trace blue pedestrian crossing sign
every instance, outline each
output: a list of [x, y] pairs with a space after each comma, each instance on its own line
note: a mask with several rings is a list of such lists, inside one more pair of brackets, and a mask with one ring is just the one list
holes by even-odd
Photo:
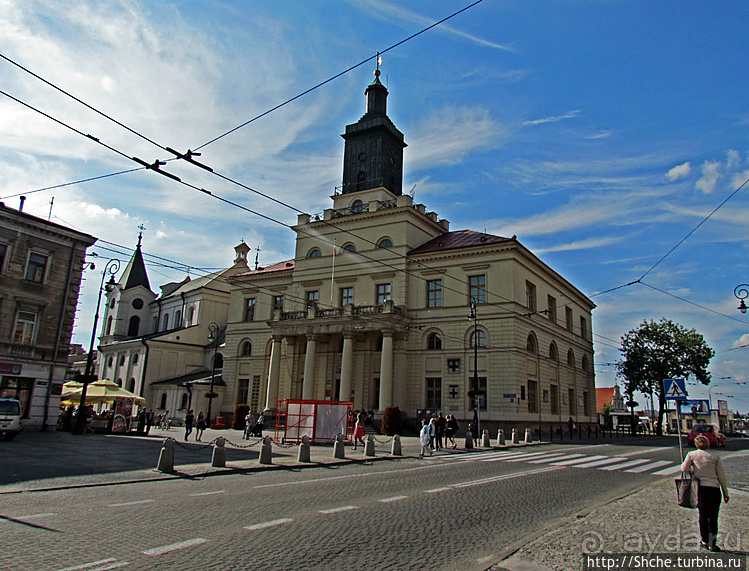
[[687, 396], [686, 383], [685, 379], [663, 379], [665, 398], [669, 400], [685, 400]]

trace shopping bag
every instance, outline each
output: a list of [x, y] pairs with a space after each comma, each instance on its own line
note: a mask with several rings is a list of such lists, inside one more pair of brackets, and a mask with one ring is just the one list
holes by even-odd
[[675, 479], [677, 491], [677, 500], [679, 506], [693, 509], [697, 507], [698, 501], [698, 481], [696, 478], [688, 477], [682, 473], [682, 478]]

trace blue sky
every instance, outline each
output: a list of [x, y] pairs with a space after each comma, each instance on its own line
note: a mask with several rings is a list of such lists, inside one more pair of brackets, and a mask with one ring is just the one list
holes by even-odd
[[[702, 332], [714, 350], [712, 398], [728, 398], [730, 408], [749, 413], [749, 364], [749, 320], [738, 312], [733, 287], [748, 282], [749, 187], [738, 192], [658, 266], [660, 259], [749, 178], [749, 114], [744, 2], [575, 0], [485, 1], [383, 55], [382, 78], [390, 90], [389, 114], [406, 139], [404, 188], [458, 229], [469, 228], [517, 238], [597, 303], [593, 321], [598, 386], [612, 386], [619, 337], [645, 320], [665, 317]], [[279, 1], [71, 1], [63, 3], [9, 0], [0, 4], [0, 52], [159, 144], [180, 150], [193, 149], [470, 4], [439, 0], [400, 2], [379, 0]], [[142, 171], [39, 193], [30, 190], [134, 168], [138, 165], [0, 95], [0, 198], [16, 207], [19, 193], [28, 196], [25, 211], [47, 218], [53, 196], [52, 220], [132, 248], [140, 224], [145, 224], [144, 251], [199, 268], [228, 267], [240, 239], [260, 249], [261, 265], [293, 256], [293, 233], [284, 227], [229, 206], [151, 172]], [[204, 148], [200, 159], [225, 175], [309, 213], [322, 212], [342, 175], [343, 129], [363, 114], [365, 86], [373, 80], [371, 61]], [[75, 102], [7, 62], [0, 59], [0, 89], [129, 155], [151, 162], [170, 155]], [[295, 224], [295, 212], [182, 163], [163, 167], [190, 182], [286, 224]], [[100, 274], [96, 270], [85, 283], [74, 340], [88, 346]], [[152, 285], [182, 278], [185, 272], [150, 266]], [[640, 279], [641, 283], [595, 295]]]

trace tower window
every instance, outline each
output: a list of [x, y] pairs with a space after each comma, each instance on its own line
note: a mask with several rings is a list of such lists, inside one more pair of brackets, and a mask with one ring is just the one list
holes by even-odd
[[352, 253], [356, 252], [356, 248], [354, 244], [350, 243], [347, 243], [343, 248], [343, 253]]
[[391, 239], [387, 238], [383, 238], [378, 244], [377, 247], [380, 248], [391, 248], [393, 247], [393, 243]]
[[[361, 200], [357, 200], [353, 202], [351, 208], [352, 212], [356, 214], [364, 212], [364, 205]], [[358, 178], [359, 182], [364, 181], [364, 173], [360, 171]]]
[[309, 252], [307, 256], [309, 258], [317, 258], [322, 256], [322, 251], [318, 248], [314, 248], [309, 251]]

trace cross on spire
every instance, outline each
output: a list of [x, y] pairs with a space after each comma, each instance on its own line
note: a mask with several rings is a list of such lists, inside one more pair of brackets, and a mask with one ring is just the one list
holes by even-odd
[[137, 246], [140, 247], [141, 245], [143, 231], [147, 228], [142, 224], [141, 224], [137, 227], [139, 230], [138, 238], [138, 242]]

